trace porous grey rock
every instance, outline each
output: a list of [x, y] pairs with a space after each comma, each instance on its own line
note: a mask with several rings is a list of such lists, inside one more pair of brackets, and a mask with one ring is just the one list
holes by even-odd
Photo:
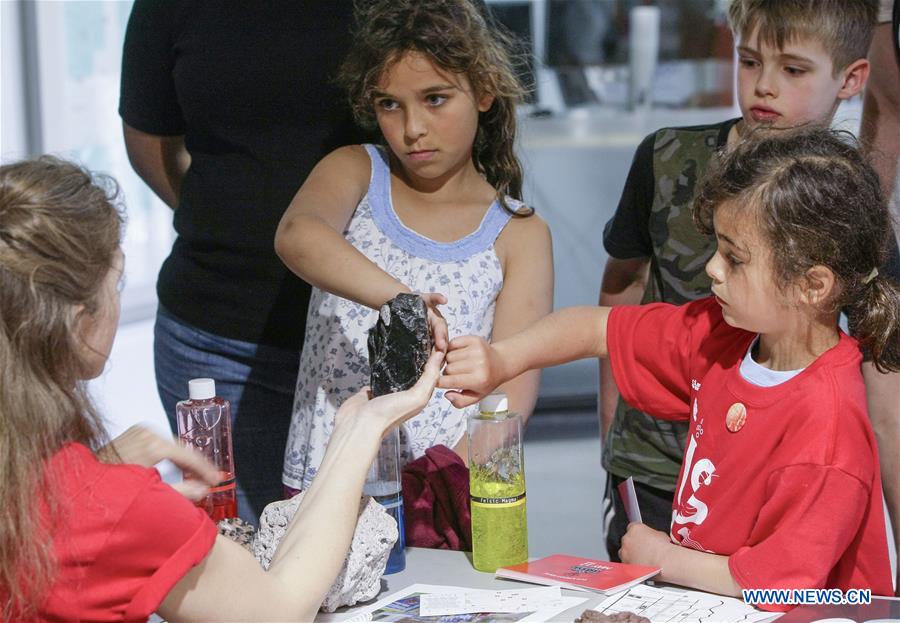
[[[356, 527], [348, 554], [336, 579], [321, 605], [321, 611], [332, 612], [342, 606], [351, 605], [374, 598], [381, 589], [380, 582], [391, 550], [399, 536], [396, 521], [388, 515], [384, 508], [370, 497], [364, 496], [360, 502]], [[276, 550], [300, 504], [303, 492], [288, 500], [278, 501], [266, 506], [260, 518], [260, 527], [251, 546], [251, 552], [266, 570]]]
[[378, 320], [369, 333], [368, 348], [371, 373], [370, 385], [373, 396], [379, 396], [408, 389], [413, 386], [421, 375], [432, 349], [433, 341], [427, 319], [427, 310], [424, 300], [416, 294], [401, 293], [381, 307]]

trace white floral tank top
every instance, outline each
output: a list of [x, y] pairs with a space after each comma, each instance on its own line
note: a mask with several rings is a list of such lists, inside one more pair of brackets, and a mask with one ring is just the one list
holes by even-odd
[[[497, 237], [509, 221], [510, 214], [496, 201], [489, 207], [478, 229], [462, 239], [449, 243], [436, 242], [404, 226], [393, 209], [388, 156], [384, 148], [366, 144], [372, 164], [370, 184], [366, 195], [357, 207], [344, 234], [346, 239], [369, 259], [414, 291], [444, 293], [449, 302], [440, 308], [448, 324], [450, 338], [472, 333], [490, 340], [496, 299], [503, 283], [502, 267], [493, 247]], [[341, 403], [369, 383], [367, 336], [377, 319], [377, 311], [313, 287], [308, 313], [305, 336], [295, 394], [292, 419], [285, 455], [283, 481], [289, 488], [307, 489], [315, 476], [333, 428], [334, 416]], [[424, 454], [427, 448], [440, 444], [453, 448], [465, 432], [466, 417], [475, 407], [456, 409], [443, 397], [443, 390], [436, 390], [425, 410], [401, 426], [401, 460], [405, 463]], [[523, 204], [508, 197], [509, 207], [516, 211]]]

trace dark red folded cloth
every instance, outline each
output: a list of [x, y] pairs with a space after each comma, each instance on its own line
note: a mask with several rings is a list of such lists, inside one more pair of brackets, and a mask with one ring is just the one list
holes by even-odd
[[447, 446], [439, 445], [426, 450], [425, 455], [407, 464], [402, 471], [402, 490], [404, 505], [405, 538], [407, 546], [471, 551], [471, 521], [469, 491], [469, 470], [459, 456]]

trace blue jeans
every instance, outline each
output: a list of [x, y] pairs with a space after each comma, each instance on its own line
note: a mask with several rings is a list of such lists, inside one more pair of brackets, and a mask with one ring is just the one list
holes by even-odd
[[216, 393], [231, 403], [233, 440], [237, 486], [238, 515], [257, 526], [264, 505], [283, 498], [281, 477], [285, 447], [291, 419], [294, 393], [299, 363], [299, 353], [291, 350], [225, 338], [197, 329], [179, 320], [160, 306], [157, 313], [154, 331], [154, 364], [158, 391], [172, 430], [176, 431], [175, 404], [188, 397], [188, 380], [206, 377], [216, 379]]

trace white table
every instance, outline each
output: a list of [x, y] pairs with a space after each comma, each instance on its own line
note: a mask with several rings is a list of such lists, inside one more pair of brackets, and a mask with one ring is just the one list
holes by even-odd
[[[495, 578], [493, 573], [485, 573], [475, 570], [471, 563], [471, 553], [455, 551], [418, 548], [406, 548], [406, 567], [403, 572], [382, 576], [382, 589], [376, 599], [380, 599], [415, 583], [443, 585], [483, 589], [525, 589], [537, 586], [525, 583]], [[606, 597], [599, 594], [563, 589], [563, 595], [587, 597], [588, 601], [559, 615], [559, 621], [572, 621], [586, 609], [592, 607], [601, 601]], [[341, 609], [331, 614], [321, 613], [316, 617], [315, 622], [337, 622], [348, 618], [360, 608]]]
[[[406, 548], [406, 567], [403, 572], [382, 576], [382, 589], [375, 601], [415, 583], [465, 587], [483, 589], [521, 589], [537, 586], [520, 582], [495, 578], [492, 573], [482, 573], [472, 567], [470, 553], [455, 551], [418, 548]], [[783, 616], [785, 623], [805, 623], [826, 618], [843, 617], [859, 621], [900, 619], [900, 599], [874, 597], [871, 606], [841, 606], [821, 607], [805, 606], [794, 610]], [[560, 614], [555, 620], [572, 622], [587, 608], [593, 608], [607, 597], [600, 594], [563, 589], [563, 595], [589, 598], [585, 602]], [[361, 607], [343, 609], [331, 614], [319, 613], [315, 622], [338, 622], [353, 616]]]

